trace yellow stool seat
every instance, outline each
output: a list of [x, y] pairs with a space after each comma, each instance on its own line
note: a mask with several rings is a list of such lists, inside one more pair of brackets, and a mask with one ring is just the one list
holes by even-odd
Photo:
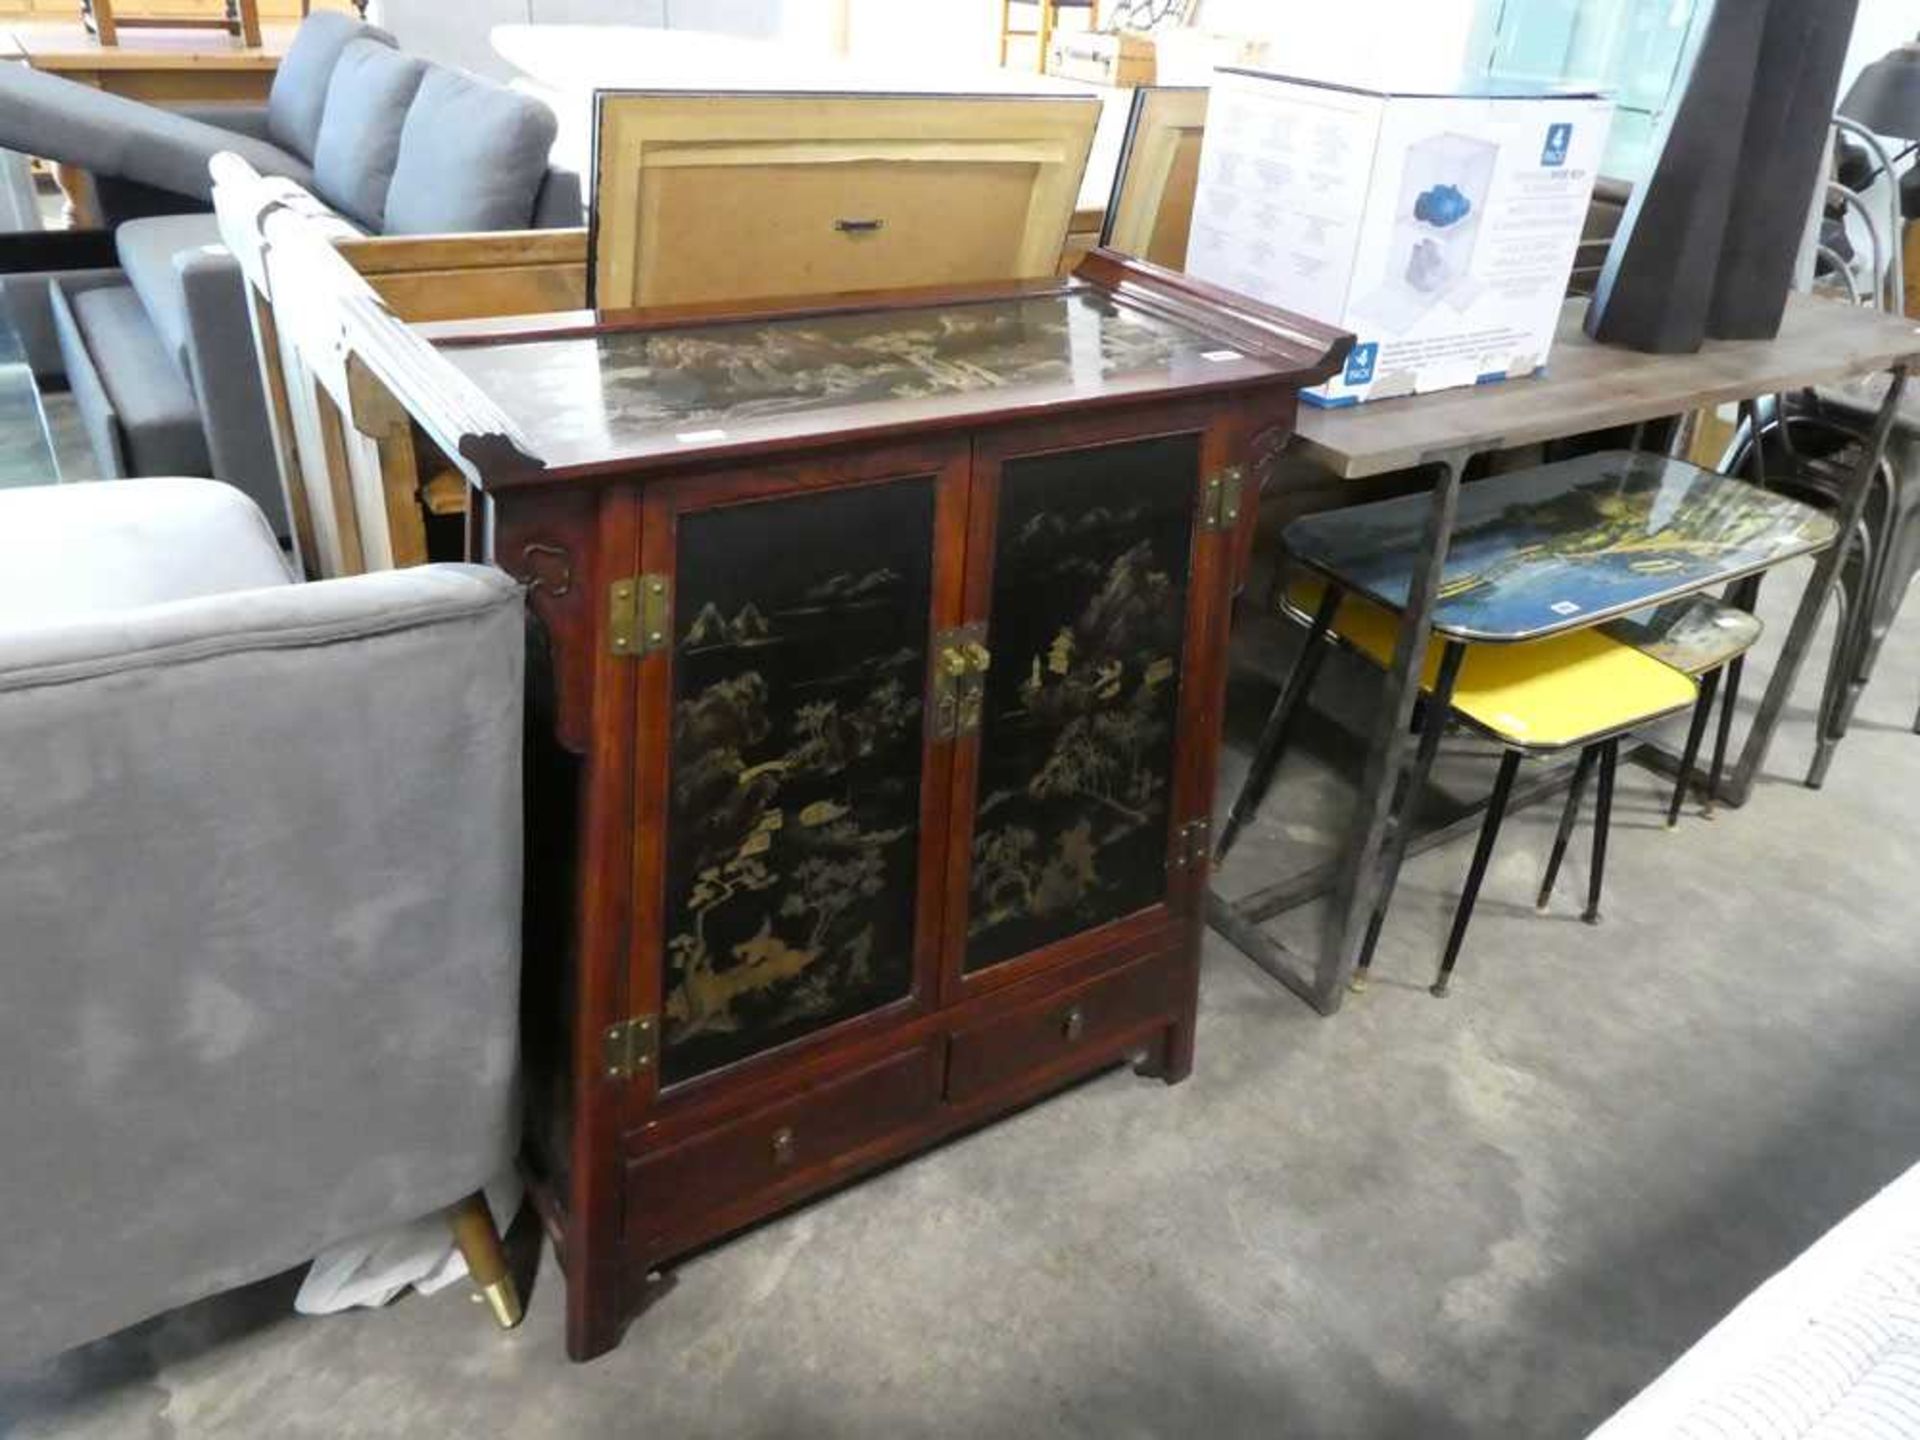
[[[1580, 630], [1528, 643], [1468, 645], [1451, 704], [1457, 716], [1504, 744], [1528, 751], [1546, 752], [1584, 744], [1634, 728], [1693, 705], [1698, 692], [1694, 679], [1596, 630]], [[1339, 638], [1383, 668], [1390, 666], [1401, 620], [1394, 612], [1350, 592], [1343, 597], [1331, 628]], [[1296, 577], [1287, 589], [1288, 607], [1309, 618], [1318, 608], [1325, 584], [1316, 577]], [[1427, 647], [1421, 686], [1429, 692], [1435, 684], [1444, 644], [1437, 639]]]

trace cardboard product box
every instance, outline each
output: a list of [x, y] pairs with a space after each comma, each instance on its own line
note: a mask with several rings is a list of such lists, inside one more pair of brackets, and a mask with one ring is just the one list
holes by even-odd
[[1612, 103], [1595, 94], [1545, 91], [1442, 95], [1395, 94], [1239, 70], [1219, 73], [1211, 98], [1187, 260], [1189, 274], [1354, 332], [1358, 339], [1344, 374], [1302, 395], [1312, 404], [1341, 405], [1534, 374], [1547, 360], [1612, 117]]
[[1266, 68], [1274, 47], [1270, 40], [1254, 37], [1215, 33], [1185, 26], [1168, 26], [1155, 30], [1155, 84], [1166, 86], [1212, 86], [1216, 70], [1226, 68]]
[[1156, 41], [1151, 35], [1131, 32], [1054, 31], [1045, 68], [1049, 75], [1090, 83], [1121, 87], [1154, 85], [1156, 77]]

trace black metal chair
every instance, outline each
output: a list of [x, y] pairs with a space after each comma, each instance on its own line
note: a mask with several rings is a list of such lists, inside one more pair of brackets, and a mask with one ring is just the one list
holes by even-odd
[[[1877, 466], [1862, 523], [1851, 538], [1836, 592], [1839, 616], [1817, 716], [1815, 752], [1804, 783], [1820, 789], [1876, 665], [1881, 645], [1897, 616], [1920, 559], [1920, 485], [1906, 483], [1891, 451]], [[1848, 473], [1872, 421], [1871, 406], [1852, 407], [1831, 396], [1807, 392], [1748, 403], [1721, 469], [1829, 512], [1839, 508]], [[1757, 601], [1761, 579], [1756, 575], [1729, 590], [1728, 602], [1749, 611]], [[1920, 437], [1907, 430], [1903, 446], [1897, 431], [1895, 448], [1915, 451], [1920, 461]], [[1730, 698], [1737, 696], [1741, 667], [1736, 663], [1729, 675]]]

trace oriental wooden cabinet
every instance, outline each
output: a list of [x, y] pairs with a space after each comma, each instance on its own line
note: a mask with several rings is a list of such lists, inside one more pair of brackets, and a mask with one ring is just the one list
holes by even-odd
[[430, 351], [415, 332], [371, 326], [360, 353], [472, 483], [468, 549], [525, 578], [537, 624], [530, 797], [527, 987], [528, 1165], [569, 1279], [569, 1350], [582, 1359], [613, 1345], [673, 1257], [1123, 1060], [1171, 1083], [1192, 1066], [1202, 899], [1230, 611], [1263, 465], [1291, 428], [1297, 389], [1334, 368], [1345, 337], [1099, 252], [1069, 281], [730, 317], [612, 318], [574, 330], [462, 326]]

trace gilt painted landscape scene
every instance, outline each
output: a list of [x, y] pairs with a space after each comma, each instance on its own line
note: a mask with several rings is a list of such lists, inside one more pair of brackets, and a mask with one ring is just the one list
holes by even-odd
[[983, 722], [966, 965], [974, 971], [1152, 905], [1164, 898], [1174, 747], [1198, 463], [1196, 437], [1175, 436], [1012, 462], [1004, 471], [998, 512], [991, 636], [994, 653]]
[[687, 1079], [900, 998], [911, 991], [924, 683], [929, 618], [934, 490], [931, 480], [909, 480], [687, 514], [681, 518], [675, 629], [662, 1075], [667, 1084]]
[[522, 427], [547, 463], [562, 464], [646, 447], [665, 438], [856, 406], [1047, 386], [1092, 386], [1115, 375], [1207, 372], [1235, 353], [1172, 321], [1087, 289], [1065, 294], [902, 309], [884, 313], [831, 314], [680, 330], [611, 331], [589, 337], [446, 346], [441, 353], [472, 379]]

